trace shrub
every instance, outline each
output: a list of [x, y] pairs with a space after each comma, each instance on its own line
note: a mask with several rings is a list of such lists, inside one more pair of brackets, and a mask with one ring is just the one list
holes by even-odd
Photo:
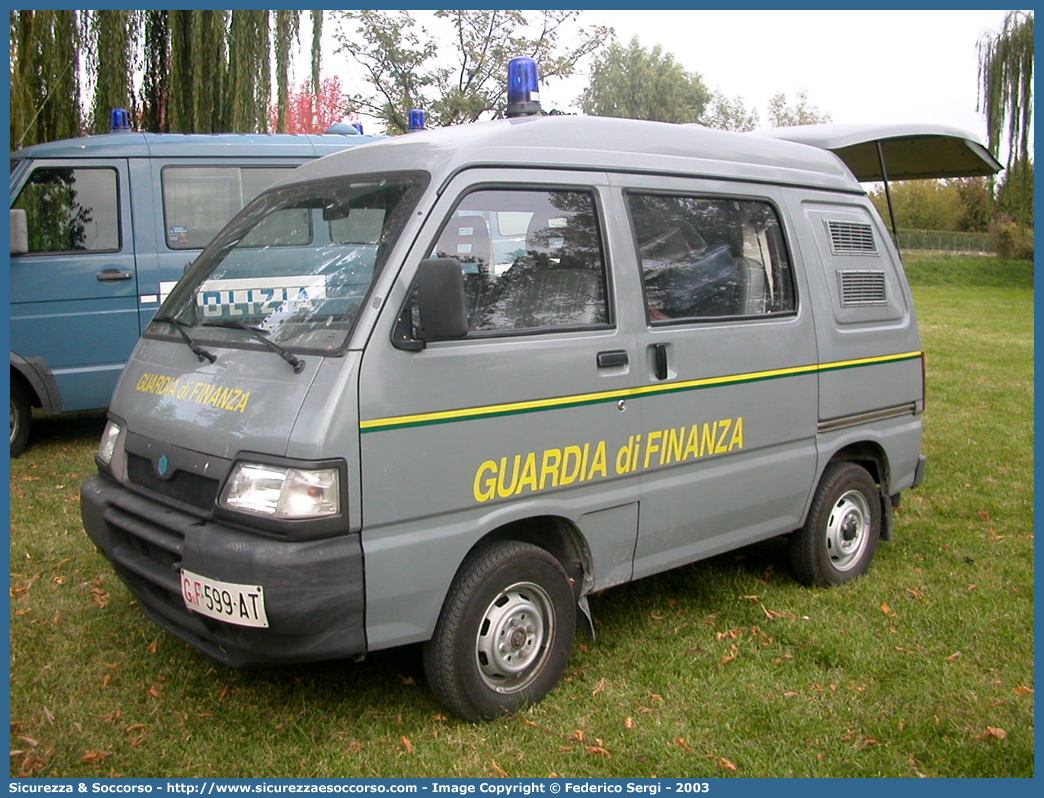
[[1032, 260], [1034, 255], [1034, 234], [1033, 229], [1019, 227], [1013, 220], [1001, 218], [995, 221], [990, 228], [991, 249], [1001, 258], [1011, 258], [1025, 260]]

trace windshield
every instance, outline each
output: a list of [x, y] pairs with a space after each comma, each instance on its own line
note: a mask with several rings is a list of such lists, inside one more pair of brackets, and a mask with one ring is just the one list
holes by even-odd
[[223, 230], [171, 293], [147, 331], [153, 334], [177, 335], [174, 324], [193, 329], [192, 337], [220, 344], [258, 344], [249, 328], [263, 334], [268, 340], [292, 350], [330, 354], [342, 350], [372, 284], [411, 213], [423, 188], [424, 179], [417, 175], [394, 175], [369, 178], [348, 178], [279, 188], [260, 196]]

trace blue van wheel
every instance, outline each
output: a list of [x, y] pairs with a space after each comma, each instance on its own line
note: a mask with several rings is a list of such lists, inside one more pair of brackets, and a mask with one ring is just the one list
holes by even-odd
[[31, 406], [25, 386], [18, 377], [14, 377], [11, 382], [10, 389], [10, 457], [15, 458], [21, 455], [28, 442], [31, 423]]
[[488, 720], [540, 701], [558, 682], [570, 658], [576, 623], [576, 605], [569, 579], [560, 563], [548, 551], [527, 543], [507, 540], [477, 549], [464, 561], [450, 589], [432, 639], [424, 646], [424, 666], [429, 685], [439, 700], [456, 715], [470, 721]]

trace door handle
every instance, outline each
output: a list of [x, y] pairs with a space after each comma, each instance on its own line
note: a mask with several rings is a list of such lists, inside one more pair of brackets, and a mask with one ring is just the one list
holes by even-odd
[[597, 353], [597, 367], [604, 368], [618, 366], [624, 366], [628, 364], [628, 353], [624, 350], [614, 350], [610, 351], [605, 351]]
[[97, 273], [96, 277], [99, 282], [108, 283], [118, 282], [132, 279], [133, 273], [129, 271], [120, 271], [119, 269], [109, 268]]
[[654, 344], [654, 367], [656, 380], [665, 380], [669, 377], [667, 345], [663, 343]]

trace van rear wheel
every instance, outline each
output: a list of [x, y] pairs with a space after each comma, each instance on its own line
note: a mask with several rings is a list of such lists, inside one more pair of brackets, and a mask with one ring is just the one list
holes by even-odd
[[469, 721], [488, 720], [540, 701], [557, 683], [569, 662], [576, 625], [576, 604], [568, 577], [559, 562], [544, 549], [523, 542], [505, 541], [478, 549], [465, 560], [451, 587], [432, 638], [424, 647], [424, 668], [430, 687], [438, 699], [453, 713]]
[[880, 538], [881, 520], [881, 506], [879, 489], [870, 474], [862, 467], [850, 462], [835, 462], [827, 467], [816, 491], [805, 525], [790, 537], [790, 561], [795, 576], [802, 584], [825, 586], [843, 584], [868, 572]]
[[10, 386], [10, 458], [16, 458], [22, 454], [28, 442], [31, 423], [31, 408], [29, 398], [25, 387], [19, 379], [13, 377]]

